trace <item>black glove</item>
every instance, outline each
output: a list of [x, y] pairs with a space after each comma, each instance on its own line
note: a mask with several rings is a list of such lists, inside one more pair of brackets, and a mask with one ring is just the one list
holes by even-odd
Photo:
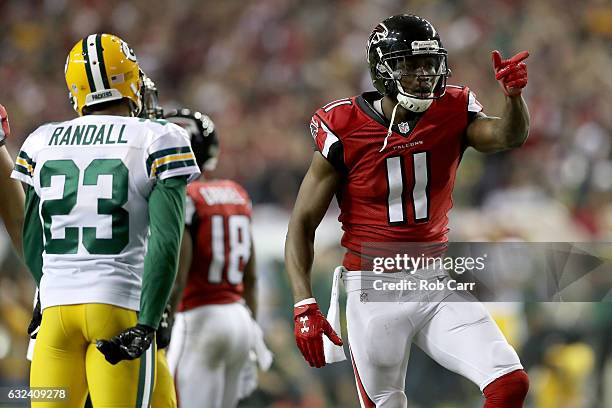
[[174, 321], [174, 317], [170, 305], [167, 305], [163, 312], [161, 320], [158, 329], [156, 333], [156, 343], [158, 349], [162, 349], [167, 348], [169, 344], [171, 339], [171, 334]]
[[136, 326], [126, 329], [109, 340], [97, 340], [96, 345], [97, 349], [103, 354], [108, 362], [114, 365], [123, 360], [133, 360], [138, 358], [150, 347], [155, 335], [155, 330], [151, 327], [141, 324], [137, 324]]
[[31, 339], [36, 339], [40, 326], [42, 320], [42, 316], [40, 300], [40, 295], [37, 295], [37, 299], [35, 307], [33, 311], [32, 318], [29, 324], [27, 331]]

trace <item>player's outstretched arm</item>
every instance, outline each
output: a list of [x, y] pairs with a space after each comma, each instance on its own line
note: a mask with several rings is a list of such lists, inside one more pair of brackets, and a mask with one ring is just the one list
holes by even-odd
[[530, 55], [526, 50], [508, 59], [503, 59], [499, 51], [493, 51], [492, 55], [495, 75], [505, 95], [505, 105], [501, 118], [486, 116], [480, 112], [467, 128], [467, 140], [469, 145], [482, 152], [488, 153], [510, 149], [522, 146], [528, 136], [530, 119], [527, 106], [521, 94], [523, 89], [527, 84], [527, 67], [523, 61]]
[[294, 332], [297, 346], [304, 357], [311, 367], [321, 367], [325, 365], [325, 359], [323, 347], [323, 333], [336, 345], [342, 345], [342, 341], [322, 314], [312, 294], [310, 275], [313, 259], [313, 249], [315, 232], [327, 210], [331, 201], [341, 182], [341, 176], [334, 168], [319, 152], [315, 152], [311, 165], [301, 185], [289, 225], [285, 248], [285, 264], [290, 280], [295, 301], [294, 310]]
[[0, 191], [4, 198], [0, 204], [0, 216], [4, 222], [6, 228], [15, 248], [20, 255], [22, 254], [22, 231], [24, 218], [25, 196], [23, 189], [20, 182], [10, 178], [14, 163], [8, 151], [4, 145], [6, 137], [10, 135], [10, 128], [6, 109], [0, 104], [0, 119], [1, 123], [0, 138]]

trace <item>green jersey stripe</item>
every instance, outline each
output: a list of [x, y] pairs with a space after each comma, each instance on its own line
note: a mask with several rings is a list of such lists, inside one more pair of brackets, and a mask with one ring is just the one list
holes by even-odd
[[150, 154], [147, 159], [146, 163], [147, 169], [147, 173], [150, 174], [152, 164], [156, 160], [163, 157], [183, 153], [187, 153], [191, 152], [190, 146], [182, 146], [184, 147], [167, 148]]
[[148, 158], [148, 160], [154, 161], [155, 160], [168, 155], [182, 153], [187, 153], [191, 151], [189, 146], [182, 146], [180, 147], [176, 147], [163, 149], [150, 154]]
[[16, 164], [14, 168], [14, 170], [27, 176], [30, 177], [32, 176], [30, 172], [29, 172], [27, 168], [19, 164]]
[[22, 150], [20, 152], [19, 150], [18, 157], [19, 157], [25, 160], [26, 162], [34, 167], [35, 165], [34, 161]]
[[186, 160], [176, 161], [167, 163], [157, 167], [157, 170], [156, 175], [159, 177], [163, 172], [179, 168], [185, 167], [196, 166], [196, 162], [192, 159], [188, 159]]

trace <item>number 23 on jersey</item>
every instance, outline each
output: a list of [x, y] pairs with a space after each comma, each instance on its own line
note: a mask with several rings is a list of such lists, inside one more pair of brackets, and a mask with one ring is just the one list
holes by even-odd
[[[95, 159], [84, 169], [81, 186], [79, 184], [80, 170], [74, 161], [70, 159], [46, 161], [40, 171], [40, 188], [58, 188], [58, 183], [63, 185], [60, 189], [62, 194], [56, 198], [42, 200], [41, 213], [45, 238], [45, 249], [47, 254], [74, 254], [78, 253], [79, 235], [81, 235], [83, 245], [90, 254], [106, 255], [119, 254], [127, 245], [129, 241], [129, 212], [122, 207], [128, 201], [128, 169], [120, 159]], [[54, 238], [52, 233], [53, 217], [70, 215], [77, 205], [79, 195], [84, 194], [83, 187], [90, 186], [101, 188], [100, 176], [107, 176], [112, 178], [112, 190], [109, 198], [97, 198], [97, 215], [106, 215], [111, 217], [111, 238], [97, 238], [97, 227], [64, 226], [64, 238]]]

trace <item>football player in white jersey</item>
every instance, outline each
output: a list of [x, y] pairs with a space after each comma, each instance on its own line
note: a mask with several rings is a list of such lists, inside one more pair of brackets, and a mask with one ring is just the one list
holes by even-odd
[[4, 106], [0, 105], [0, 120], [1, 124], [0, 131], [0, 191], [3, 197], [2, 204], [0, 207], [0, 215], [16, 250], [21, 254], [21, 234], [23, 222], [24, 192], [19, 182], [10, 178], [10, 174], [13, 168], [13, 161], [5, 145], [6, 139], [10, 133], [10, 129], [7, 112]]
[[185, 187], [188, 180], [199, 176], [199, 171], [185, 131], [172, 123], [135, 118], [141, 108], [141, 72], [132, 49], [115, 35], [93, 34], [78, 42], [68, 55], [65, 71], [72, 104], [80, 117], [70, 121], [43, 125], [27, 138], [18, 156], [12, 177], [27, 183], [24, 236], [25, 258], [41, 292], [42, 321], [35, 346], [30, 379], [30, 386], [67, 389], [64, 399], [32, 403], [32, 407], [82, 407], [89, 391], [94, 406], [148, 406], [155, 377], [154, 337], [175, 276], [183, 222]]
[[[151, 405], [157, 408], [175, 408], [177, 404], [176, 392], [174, 384], [174, 380], [170, 372], [166, 356], [166, 351], [170, 338], [172, 316], [168, 307], [164, 312], [157, 331], [156, 330], [157, 359], [155, 363], [156, 367], [156, 379], [154, 389], [151, 398]], [[153, 81], [143, 72], [141, 72], [142, 86], [141, 91], [142, 109], [138, 117], [146, 119], [163, 119], [163, 110], [158, 104], [158, 96], [157, 89]], [[27, 331], [31, 338], [28, 346], [27, 359], [31, 361], [38, 331], [40, 327], [42, 316], [38, 294], [36, 290], [34, 301], [34, 308], [32, 317]], [[84, 408], [92, 408], [91, 399], [88, 397]], [[23, 214], [23, 207], [15, 211], [16, 214], [20, 210]], [[22, 225], [19, 228], [19, 237], [20, 237]]]

